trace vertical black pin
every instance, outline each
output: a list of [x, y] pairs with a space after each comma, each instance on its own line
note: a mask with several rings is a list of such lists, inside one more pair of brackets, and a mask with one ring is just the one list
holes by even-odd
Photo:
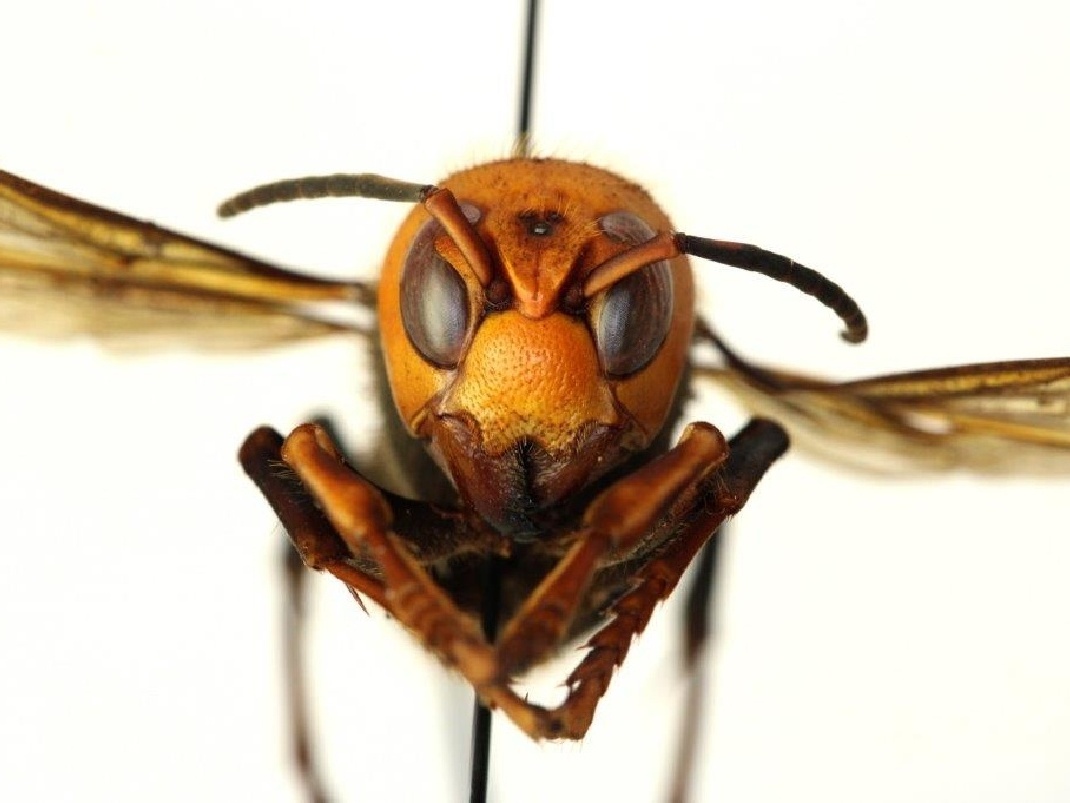
[[[515, 147], [515, 156], [530, 156], [530, 145], [536, 40], [538, 16], [538, 0], [527, 0], [523, 34], [523, 55]], [[485, 803], [487, 798], [492, 727], [492, 712], [482, 704], [477, 695], [475, 699], [471, 747], [470, 803]], [[493, 642], [499, 621], [500, 583], [503, 560], [493, 556], [488, 562], [483, 580], [482, 611], [482, 627], [488, 641]]]

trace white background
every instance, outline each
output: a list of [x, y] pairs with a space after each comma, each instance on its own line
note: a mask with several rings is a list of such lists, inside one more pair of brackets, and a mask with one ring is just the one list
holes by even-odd
[[[829, 313], [774, 283], [703, 265], [704, 305], [743, 352], [777, 364], [842, 376], [980, 360], [1069, 354], [1067, 223], [1070, 218], [1070, 13], [1063, 2], [724, 2], [547, 3], [535, 115], [539, 151], [605, 163], [648, 185], [685, 232], [758, 243], [821, 269], [852, 291], [871, 315], [872, 341], [854, 350], [841, 344]], [[346, 338], [264, 354], [108, 353], [89, 341], [49, 345], [0, 340], [0, 510], [0, 799], [8, 801], [297, 801], [285, 748], [280, 703], [276, 526], [267, 507], [239, 472], [233, 455], [245, 432], [264, 421], [286, 430], [316, 410], [336, 413], [354, 439], [375, 425], [359, 350]], [[792, 454], [768, 478], [734, 528], [720, 587], [719, 631], [696, 798], [726, 803], [787, 801], [1064, 801], [1070, 798], [1070, 544], [1066, 479], [983, 481], [960, 475], [877, 482]], [[0, 13], [0, 167], [65, 192], [309, 270], [372, 276], [402, 208], [361, 201], [292, 205], [224, 224], [212, 218], [218, 200], [253, 183], [300, 174], [369, 170], [420, 183], [509, 149], [521, 16], [511, 3], [107, 3], [38, 2]], [[338, 583], [316, 583], [313, 671], [328, 776], [339, 801], [464, 800], [468, 698], [381, 614], [363, 615]], [[499, 721], [491, 769], [496, 800], [656, 800], [664, 787], [681, 690], [672, 605], [655, 615], [581, 745], [533, 745]], [[712, 398], [692, 413], [732, 430], [743, 414]]]

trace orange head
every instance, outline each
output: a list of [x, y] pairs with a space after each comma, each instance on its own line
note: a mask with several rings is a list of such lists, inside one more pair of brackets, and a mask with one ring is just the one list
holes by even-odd
[[483, 165], [451, 175], [403, 223], [390, 248], [380, 283], [379, 305], [382, 345], [394, 400], [408, 430], [423, 441], [468, 504], [500, 531], [522, 538], [538, 530], [539, 512], [558, 504], [651, 442], [666, 422], [686, 361], [693, 322], [693, 282], [687, 261], [674, 249], [652, 259], [640, 245], [672, 231], [671, 223], [641, 188], [599, 168], [559, 160], [518, 158]]
[[[406, 428], [425, 443], [467, 504], [502, 532], [519, 538], [534, 535], [555, 519], [555, 510], [586, 486], [653, 442], [669, 415], [684, 368], [694, 320], [692, 275], [683, 253], [762, 274], [813, 296], [842, 318], [844, 339], [855, 344], [865, 339], [869, 324], [855, 301], [836, 283], [791, 259], [751, 245], [674, 233], [667, 218], [642, 189], [611, 173], [587, 165], [551, 159], [517, 158], [483, 165], [454, 174], [439, 187], [403, 182], [369, 173], [306, 177], [261, 185], [234, 196], [218, 208], [225, 218], [278, 201], [335, 196], [421, 203], [404, 221], [389, 250], [378, 293], [382, 344], [393, 397]], [[361, 286], [344, 285], [342, 299], [359, 298]], [[702, 335], [731, 357], [708, 327]]]

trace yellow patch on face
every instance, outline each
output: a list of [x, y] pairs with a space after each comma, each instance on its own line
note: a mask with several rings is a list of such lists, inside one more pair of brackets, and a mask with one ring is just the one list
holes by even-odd
[[592, 423], [615, 424], [619, 419], [610, 390], [602, 376], [598, 360], [588, 329], [580, 321], [562, 314], [532, 321], [514, 310], [489, 316], [476, 333], [459, 375], [438, 413], [466, 414], [478, 423], [486, 452], [497, 455], [524, 437], [530, 437], [552, 452], [568, 446], [581, 426]]

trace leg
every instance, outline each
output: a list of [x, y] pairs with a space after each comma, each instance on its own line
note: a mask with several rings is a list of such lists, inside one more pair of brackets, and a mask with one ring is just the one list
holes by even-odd
[[243, 444], [239, 453], [239, 458], [244, 470], [259, 488], [275, 512], [305, 565], [313, 569], [330, 571], [356, 592], [366, 595], [388, 610], [383, 584], [379, 580], [347, 562], [352, 555], [322, 512], [312, 503], [296, 478], [285, 469], [281, 455], [282, 437], [267, 427], [254, 431]]
[[242, 447], [240, 457], [244, 469], [269, 500], [290, 538], [284, 545], [281, 565], [285, 590], [283, 633], [283, 654], [287, 705], [293, 757], [306, 798], [311, 803], [325, 803], [329, 800], [321, 770], [316, 762], [312, 742], [304, 660], [306, 565], [316, 568], [343, 567], [353, 574], [347, 584], [381, 603], [384, 598], [381, 583], [342, 562], [348, 553], [327, 521], [309, 500], [295, 477], [281, 470], [281, 437], [269, 429], [260, 429], [250, 435]]
[[[755, 418], [731, 440], [729, 457], [721, 469], [704, 480], [695, 504], [680, 514], [681, 530], [667, 547], [636, 574], [637, 585], [613, 604], [610, 613], [610, 621], [587, 642], [591, 649], [566, 681], [570, 691], [565, 701], [554, 711], [541, 710], [537, 721], [542, 731], [528, 733], [534, 737], [581, 738], [589, 726], [598, 702], [607, 689], [614, 671], [624, 660], [633, 638], [644, 629], [656, 604], [669, 595], [697, 552], [727, 517], [739, 511], [767, 469], [787, 450], [787, 434], [776, 423]], [[524, 707], [534, 708], [522, 700]]]
[[560, 644], [602, 558], [614, 552], [626, 554], [653, 531], [656, 523], [681, 496], [693, 491], [699, 479], [718, 467], [727, 457], [727, 447], [720, 431], [707, 424], [693, 424], [685, 429], [676, 447], [611, 485], [592, 502], [585, 513], [579, 540], [507, 624], [497, 648], [507, 670], [532, 665]]
[[[572, 688], [564, 704], [552, 710], [528, 703], [510, 689], [507, 668], [514, 661], [489, 645], [476, 621], [459, 610], [412, 555], [392, 528], [393, 512], [380, 492], [343, 464], [323, 430], [307, 425], [294, 431], [283, 448], [283, 457], [319, 502], [351, 554], [366, 554], [379, 567], [389, 611], [446, 664], [457, 667], [489, 706], [498, 707], [532, 738], [580, 738], [587, 731], [595, 708], [632, 640], [645, 626], [654, 605], [671, 591], [686, 567], [720, 522], [740, 509], [765, 471], [786, 449], [786, 435], [772, 422], [754, 421], [733, 440], [733, 450], [720, 470], [709, 472], [725, 458], [719, 434], [709, 426], [691, 427], [674, 450], [610, 487], [588, 509], [577, 545], [534, 593], [534, 604], [524, 607], [551, 633], [570, 618], [575, 596], [582, 593], [599, 556], [630, 550], [656, 526], [674, 532], [661, 553], [636, 573], [637, 586], [614, 603], [610, 622], [591, 639], [591, 650], [566, 682]], [[524, 623], [512, 626], [514, 633], [526, 630]], [[559, 591], [563, 602], [553, 600]]]
[[687, 693], [678, 740], [672, 787], [668, 798], [671, 803], [685, 803], [688, 797], [700, 725], [704, 717], [705, 690], [707, 682], [704, 671], [706, 650], [711, 628], [711, 601], [719, 557], [727, 529], [723, 525], [704, 546], [696, 564], [695, 578], [686, 600], [684, 630], [684, 668], [687, 684]]
[[[312, 499], [298, 478], [283, 460], [283, 438], [273, 430], [263, 427], [249, 435], [238, 454], [243, 468], [268, 500], [306, 566], [331, 573], [359, 594], [364, 594], [389, 611], [382, 580], [375, 575], [379, 565], [364, 558], [359, 544], [348, 544]], [[332, 443], [329, 455], [351, 476], [357, 478], [380, 513], [392, 515], [394, 519], [393, 535], [404, 543], [409, 553], [420, 563], [429, 563], [466, 552], [507, 555], [509, 546], [506, 540], [485, 528], [474, 526], [469, 517], [376, 489], [345, 466]], [[316, 431], [323, 433], [323, 428], [316, 424]]]
[[[393, 530], [394, 514], [384, 495], [370, 483], [343, 463], [325, 431], [316, 425], [304, 425], [294, 431], [283, 445], [282, 456], [322, 507], [339, 540], [351, 555], [365, 557], [374, 564], [381, 579], [383, 606], [448, 665], [456, 666], [476, 688], [495, 680], [496, 670], [493, 652], [484, 638], [478, 622], [458, 609], [422, 566], [403, 539]], [[324, 565], [325, 569], [339, 577], [333, 565]]]
[[[283, 566], [286, 594], [284, 621], [284, 665], [287, 688], [286, 692], [293, 755], [307, 799], [313, 803], [325, 803], [328, 799], [321, 771], [315, 761], [312, 748], [303, 654], [304, 650], [306, 566], [330, 572], [347, 584], [360, 603], [360, 594], [368, 596], [385, 609], [390, 610], [383, 582], [352, 563], [354, 556], [281, 457], [282, 438], [271, 429], [263, 428], [249, 435], [240, 452], [240, 459], [244, 469], [268, 499], [290, 537], [285, 546]], [[491, 549], [500, 546], [496, 543], [489, 548], [456, 523], [457, 518], [399, 497], [391, 497], [407, 532], [424, 533], [424, 558], [430, 560], [469, 549]]]
[[288, 540], [284, 546], [283, 568], [286, 591], [284, 622], [284, 665], [288, 711], [294, 761], [298, 771], [298, 776], [310, 803], [325, 803], [329, 800], [320, 769], [314, 758], [315, 753], [312, 747], [304, 653], [304, 642], [306, 618], [305, 603], [305, 587], [307, 571], [295, 549]]

